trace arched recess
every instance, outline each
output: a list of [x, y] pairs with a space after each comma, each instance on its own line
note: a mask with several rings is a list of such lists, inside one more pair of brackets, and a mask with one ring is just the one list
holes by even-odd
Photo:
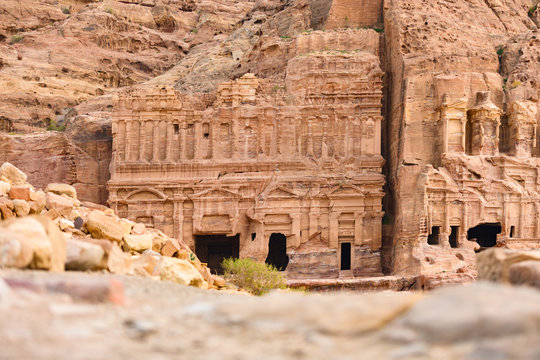
[[127, 194], [126, 199], [131, 200], [164, 200], [168, 197], [165, 194], [155, 189], [154, 189], [146, 187], [144, 188], [138, 189], [131, 192]]

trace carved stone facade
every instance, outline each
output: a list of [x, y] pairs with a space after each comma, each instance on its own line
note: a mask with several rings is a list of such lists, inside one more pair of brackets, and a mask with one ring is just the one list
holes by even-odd
[[113, 122], [114, 152], [109, 203], [121, 215], [163, 230], [167, 235], [181, 238], [215, 269], [219, 269], [219, 260], [225, 256], [251, 257], [286, 269], [290, 278], [335, 278], [341, 276], [374, 276], [382, 274], [380, 259], [383, 185], [381, 146], [381, 123], [382, 73], [377, 55], [366, 51], [315, 51], [298, 55], [288, 62], [285, 83], [275, 83], [247, 74], [236, 80], [220, 85], [215, 99], [207, 95], [182, 95], [171, 88], [149, 88], [147, 92], [125, 93], [115, 100]]
[[[471, 108], [467, 108], [469, 98], [460, 98], [450, 93], [445, 94], [439, 110], [439, 126], [442, 130], [441, 139], [442, 150], [439, 168], [427, 169], [425, 178], [426, 216], [422, 221], [420, 241], [429, 246], [420, 246], [423, 255], [419, 272], [428, 273], [462, 271], [466, 267], [474, 266], [475, 260], [474, 252], [486, 247], [501, 246], [512, 248], [540, 248], [540, 159], [531, 157], [531, 153], [536, 144], [536, 122], [535, 104], [530, 105], [523, 102], [514, 102], [508, 106], [505, 134], [501, 134], [501, 119], [504, 112], [490, 100], [490, 92], [482, 91], [476, 94], [476, 101]], [[502, 142], [507, 143], [508, 154], [500, 153]]]

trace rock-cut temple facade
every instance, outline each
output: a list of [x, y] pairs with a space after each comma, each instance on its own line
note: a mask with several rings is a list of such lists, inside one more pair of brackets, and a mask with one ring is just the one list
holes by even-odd
[[[381, 139], [382, 73], [378, 57], [370, 51], [313, 51], [313, 46], [305, 42], [298, 45], [307, 50], [288, 61], [285, 81], [279, 84], [247, 74], [235, 80], [220, 85], [215, 96], [201, 94], [185, 95], [165, 87], [124, 93], [115, 99], [113, 121], [114, 157], [109, 185], [110, 204], [120, 215], [159, 229], [171, 236], [182, 239], [215, 271], [219, 271], [222, 258], [231, 256], [265, 261], [287, 271], [289, 278], [328, 278], [381, 275], [382, 204], [384, 179], [382, 172]], [[368, 35], [377, 40], [378, 34], [364, 30]]]

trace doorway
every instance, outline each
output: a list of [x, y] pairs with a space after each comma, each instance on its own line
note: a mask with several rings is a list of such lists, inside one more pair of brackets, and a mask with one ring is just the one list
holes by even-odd
[[344, 271], [351, 270], [351, 243], [349, 242], [344, 242], [340, 244], [341, 250], [341, 257], [340, 270]]
[[288, 265], [289, 259], [286, 250], [286, 236], [280, 233], [273, 233], [270, 237], [269, 242], [268, 255], [264, 263], [275, 266], [279, 271], [284, 271]]
[[213, 274], [223, 274], [223, 269], [221, 264], [224, 259], [230, 257], [235, 258], [239, 258], [239, 235], [229, 237], [224, 234], [218, 235], [195, 235], [195, 252], [200, 261], [208, 264], [208, 266]]
[[497, 234], [501, 233], [502, 228], [500, 223], [483, 223], [471, 228], [467, 232], [467, 239], [471, 241], [475, 241], [483, 248], [492, 247], [496, 245], [497, 241]]

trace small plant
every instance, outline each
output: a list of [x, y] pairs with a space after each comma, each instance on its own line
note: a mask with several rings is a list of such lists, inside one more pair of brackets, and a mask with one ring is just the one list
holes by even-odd
[[372, 29], [378, 33], [380, 33], [384, 32], [384, 29], [380, 28], [374, 28]]
[[516, 88], [522, 84], [520, 81], [517, 80], [515, 81], [511, 84], [511, 89], [512, 89]]
[[196, 34], [198, 33], [198, 29], [196, 28], [195, 28], [191, 29], [192, 34], [193, 33]]
[[286, 288], [285, 279], [281, 274], [274, 266], [262, 263], [259, 263], [251, 259], [243, 259], [227, 258], [222, 261], [222, 266], [224, 270], [224, 274], [227, 279], [236, 285], [255, 295], [262, 295], [273, 289], [282, 289]]
[[507, 78], [503, 78], [503, 87], [502, 85], [503, 90], [506, 90], [506, 87], [508, 79]]
[[532, 16], [533, 13], [537, 10], [538, 6], [539, 5], [535, 5], [535, 6], [530, 7], [528, 11], [528, 15], [531, 16]]
[[274, 85], [272, 88], [272, 93], [274, 93], [284, 89], [284, 87], [280, 85]]
[[291, 39], [291, 36], [280, 36], [281, 39]]
[[68, 15], [71, 13], [70, 9], [68, 8], [62, 8], [62, 13]]
[[114, 9], [113, 9], [110, 7], [105, 7], [104, 11], [107, 13], [112, 14], [110, 15], [114, 15]]
[[56, 122], [57, 121], [51, 121], [48, 127], [47, 126], [47, 131], [54, 131], [63, 132], [66, 130], [66, 126], [67, 125], [63, 124], [59, 126], [58, 125]]
[[20, 35], [14, 35], [11, 37], [10, 44], [13, 44], [21, 42], [23, 40], [24, 36]]
[[504, 47], [501, 46], [497, 48], [497, 54], [499, 57], [503, 55], [504, 51]]

